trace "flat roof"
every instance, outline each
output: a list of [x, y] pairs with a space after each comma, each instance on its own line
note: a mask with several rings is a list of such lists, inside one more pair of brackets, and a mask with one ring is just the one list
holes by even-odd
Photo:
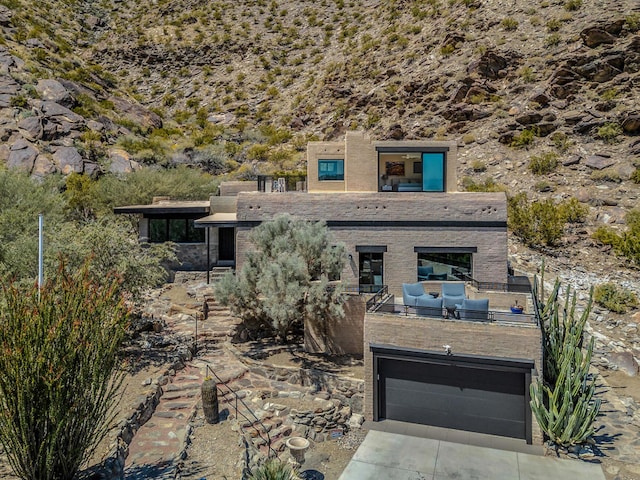
[[114, 214], [161, 214], [201, 213], [205, 214], [210, 212], [210, 201], [162, 201], [154, 204], [142, 205], [134, 205], [115, 207]]

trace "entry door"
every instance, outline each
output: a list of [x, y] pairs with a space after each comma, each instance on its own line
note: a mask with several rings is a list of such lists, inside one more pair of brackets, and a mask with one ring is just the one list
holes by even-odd
[[379, 291], [383, 284], [383, 253], [373, 252], [359, 252], [359, 277], [360, 291], [365, 292], [374, 293]]
[[219, 252], [219, 261], [235, 261], [235, 230], [232, 226], [231, 228], [225, 227], [218, 228]]

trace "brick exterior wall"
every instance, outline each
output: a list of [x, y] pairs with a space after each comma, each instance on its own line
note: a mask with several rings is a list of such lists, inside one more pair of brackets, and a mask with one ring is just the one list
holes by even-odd
[[318, 159], [341, 159], [345, 160], [345, 148], [343, 142], [310, 142], [307, 146], [307, 188], [309, 192], [343, 192], [346, 190], [345, 181], [318, 181]]
[[[473, 275], [476, 280], [507, 283], [507, 271], [506, 196], [502, 193], [458, 193], [454, 194], [392, 193], [294, 194], [274, 194], [266, 195], [242, 193], [238, 196], [238, 222], [268, 221], [281, 212], [287, 212], [305, 219], [348, 222], [359, 221], [372, 222], [368, 226], [343, 224], [330, 226], [335, 242], [343, 242], [352, 258], [343, 271], [342, 279], [349, 283], [358, 284], [358, 258], [357, 245], [387, 245], [387, 251], [384, 255], [384, 274], [383, 283], [389, 285], [391, 292], [401, 297], [401, 284], [417, 281], [417, 256], [413, 247], [476, 247], [478, 252], [473, 255]], [[247, 238], [252, 226], [238, 226], [236, 244], [237, 248], [236, 267], [241, 268], [246, 251], [251, 248]], [[450, 222], [481, 222], [468, 225], [442, 226], [412, 226], [401, 223], [414, 221]], [[483, 222], [502, 222], [504, 226], [481, 226]], [[395, 223], [377, 226], [374, 222], [391, 222]]]
[[350, 295], [344, 305], [345, 314], [344, 318], [328, 318], [318, 325], [305, 319], [304, 332], [305, 351], [312, 353], [324, 353], [340, 355], [350, 354], [357, 355], [363, 355], [363, 335], [366, 306], [364, 297], [357, 295]]
[[[530, 360], [534, 362], [536, 371], [542, 373], [542, 353], [541, 332], [538, 327], [531, 325], [517, 325], [502, 323], [486, 323], [385, 314], [367, 314], [365, 318], [364, 339], [365, 387], [365, 417], [368, 421], [373, 419], [374, 400], [373, 355], [369, 348], [371, 344], [410, 348], [442, 352], [444, 344], [451, 345], [453, 355], [462, 354]], [[533, 417], [532, 434], [534, 444], [542, 444], [543, 438], [539, 426]]]

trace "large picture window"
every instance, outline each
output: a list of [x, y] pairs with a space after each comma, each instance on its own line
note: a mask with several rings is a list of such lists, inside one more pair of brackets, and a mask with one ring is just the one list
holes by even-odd
[[344, 160], [340, 159], [330, 160], [322, 159], [318, 161], [318, 181], [328, 181], [332, 180], [343, 181], [344, 179]]
[[205, 229], [201, 228], [195, 228], [194, 219], [180, 218], [151, 218], [149, 221], [149, 242], [158, 243], [169, 241], [177, 243], [203, 243], [205, 240]]
[[427, 147], [407, 147], [405, 151], [392, 149], [391, 147], [381, 147], [378, 149], [379, 155], [378, 165], [379, 177], [379, 191], [390, 192], [446, 192], [446, 151], [435, 151]]
[[[417, 277], [418, 281], [426, 281], [430, 280], [441, 281], [455, 281], [468, 280], [473, 277], [472, 272], [472, 252], [447, 251], [443, 249], [416, 248], [417, 252]], [[433, 251], [419, 251], [421, 250], [435, 250]]]

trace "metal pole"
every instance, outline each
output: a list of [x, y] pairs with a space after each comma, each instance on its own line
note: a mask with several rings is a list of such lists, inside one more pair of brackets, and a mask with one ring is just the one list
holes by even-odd
[[210, 261], [210, 243], [211, 227], [207, 227], [206, 231], [207, 239], [207, 243], [206, 262], [207, 266], [206, 281], [207, 285], [210, 284], [210, 272], [211, 268]]
[[44, 215], [39, 213], [39, 235], [38, 240], [39, 238], [38, 245], [38, 284], [39, 294], [42, 287], [43, 281], [43, 237]]

